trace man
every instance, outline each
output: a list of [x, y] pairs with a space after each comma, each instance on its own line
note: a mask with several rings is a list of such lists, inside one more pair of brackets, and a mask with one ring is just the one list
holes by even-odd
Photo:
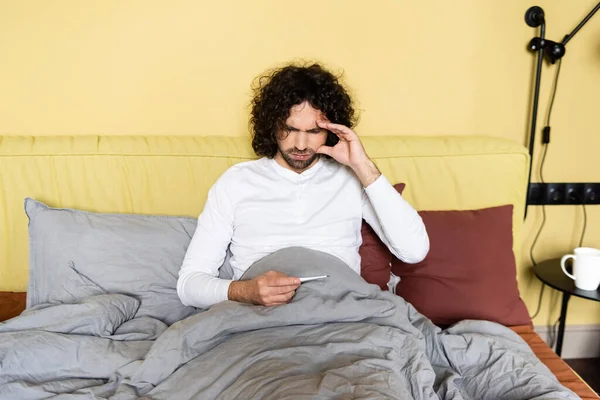
[[[221, 176], [210, 190], [179, 274], [178, 293], [184, 304], [200, 308], [206, 308], [221, 301], [230, 300], [269, 306], [289, 303], [300, 283], [299, 278], [271, 271], [252, 280], [238, 280], [252, 264], [267, 255], [286, 247], [298, 246], [333, 254], [360, 274], [361, 223], [364, 218], [395, 256], [408, 263], [421, 262], [429, 251], [429, 239], [420, 216], [397, 192], [368, 157], [357, 134], [351, 129], [354, 124], [354, 110], [350, 97], [334, 75], [315, 64], [307, 67], [287, 66], [260, 78], [252, 105], [251, 124], [253, 135], [252, 145], [259, 159], [234, 165]], [[230, 261], [234, 276], [232, 280], [219, 279], [219, 270], [225, 259], [228, 247], [232, 255]]]

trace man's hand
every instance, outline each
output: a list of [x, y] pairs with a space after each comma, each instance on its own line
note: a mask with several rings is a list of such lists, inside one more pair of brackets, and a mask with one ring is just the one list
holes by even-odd
[[360, 180], [364, 187], [368, 186], [376, 180], [381, 174], [379, 170], [367, 155], [361, 142], [357, 134], [351, 129], [343, 125], [333, 123], [321, 120], [317, 122], [318, 126], [331, 132], [337, 135], [339, 139], [338, 143], [333, 147], [323, 145], [316, 150], [317, 153], [329, 155], [340, 163], [349, 166], [355, 173]]
[[279, 272], [274, 271], [270, 271], [253, 279], [244, 281], [235, 281], [230, 284], [228, 294], [229, 300], [242, 302], [259, 305], [269, 306], [285, 304], [289, 302], [295, 294], [295, 290], [300, 286], [300, 279], [296, 277], [291, 277]]

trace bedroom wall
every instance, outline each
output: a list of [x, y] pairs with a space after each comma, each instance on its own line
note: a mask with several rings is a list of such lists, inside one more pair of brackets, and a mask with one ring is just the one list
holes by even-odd
[[[489, 1], [471, 0], [414, 2], [406, 0], [361, 2], [307, 0], [298, 4], [273, 0], [253, 2], [227, 0], [217, 2], [140, 0], [83, 2], [67, 0], [21, 2], [0, 0], [0, 133], [49, 135], [124, 134], [144, 135], [167, 134], [245, 135], [247, 131], [247, 107], [252, 79], [263, 70], [298, 57], [319, 60], [338, 71], [343, 67], [347, 83], [359, 102], [362, 118], [357, 130], [361, 135], [380, 134], [452, 135], [457, 134], [493, 135], [526, 143], [534, 57], [525, 48], [535, 31], [524, 24], [523, 15], [528, 6], [539, 4], [547, 11], [548, 37], [559, 41], [596, 4], [596, 0], [569, 2], [554, 0], [526, 1], [521, 0]], [[600, 181], [597, 153], [600, 143], [600, 121], [597, 114], [600, 85], [600, 16], [595, 16], [568, 46], [553, 116], [553, 134], [544, 174], [548, 181]], [[577, 245], [582, 224], [581, 207], [551, 207], [535, 252], [537, 259], [560, 256]], [[571, 302], [568, 324], [600, 324], [600, 304], [574, 298]], [[600, 247], [600, 206], [588, 207], [588, 227], [584, 245]], [[555, 294], [546, 297], [536, 324], [550, 324], [557, 318], [560, 301]], [[533, 313], [540, 285], [526, 273], [520, 283], [523, 296]], [[532, 208], [526, 224], [523, 264], [542, 215], [539, 208]], [[540, 119], [544, 116], [554, 70], [545, 65]]]

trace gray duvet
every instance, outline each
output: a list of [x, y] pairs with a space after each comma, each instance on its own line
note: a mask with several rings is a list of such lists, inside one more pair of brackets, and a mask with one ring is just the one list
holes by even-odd
[[577, 399], [576, 395], [561, 385], [518, 336], [505, 327], [487, 321], [463, 321], [446, 330], [436, 327], [400, 297], [368, 284], [335, 257], [301, 248], [290, 248], [268, 256], [251, 267], [244, 278], [251, 278], [272, 269], [298, 276], [329, 275], [326, 280], [303, 283], [290, 304], [274, 307], [261, 307], [226, 301], [169, 326], [149, 317], [136, 317], [139, 301], [121, 294], [96, 295], [74, 304], [55, 304], [36, 307], [0, 325], [0, 399], [93, 399], [382, 399]]

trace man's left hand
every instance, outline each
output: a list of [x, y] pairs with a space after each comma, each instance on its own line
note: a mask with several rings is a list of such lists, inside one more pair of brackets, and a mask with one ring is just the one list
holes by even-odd
[[343, 125], [333, 123], [321, 120], [317, 122], [318, 126], [331, 132], [337, 135], [339, 139], [338, 143], [334, 146], [321, 146], [315, 152], [330, 156], [340, 163], [349, 166], [355, 173], [365, 187], [374, 182], [381, 174], [375, 165], [370, 159], [366, 153], [362, 144], [357, 134], [351, 129]]

